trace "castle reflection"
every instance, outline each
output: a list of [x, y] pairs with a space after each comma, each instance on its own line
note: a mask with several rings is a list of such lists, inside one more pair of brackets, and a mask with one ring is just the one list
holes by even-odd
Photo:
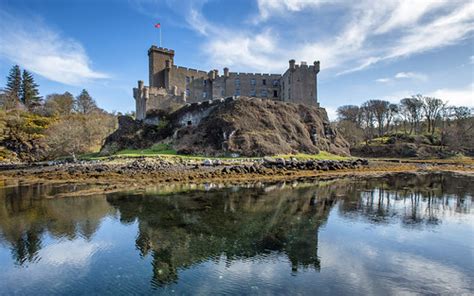
[[0, 243], [9, 248], [13, 259], [20, 267], [37, 262], [44, 237], [48, 235], [54, 238], [71, 240], [79, 236], [90, 241], [106, 216], [118, 219], [123, 224], [137, 223], [138, 227], [135, 245], [141, 257], [152, 257], [153, 285], [160, 286], [175, 282], [179, 279], [179, 272], [196, 264], [225, 257], [229, 265], [240, 260], [268, 257], [272, 255], [284, 256], [290, 264], [288, 272], [295, 273], [302, 269], [320, 270], [320, 259], [318, 255], [318, 234], [320, 227], [326, 223], [331, 210], [337, 210], [346, 219], [364, 219], [372, 223], [399, 223], [406, 227], [434, 227], [452, 215], [462, 215], [470, 212], [474, 186], [471, 178], [449, 174], [396, 174], [377, 178], [341, 179], [330, 181], [320, 181], [310, 184], [304, 183], [280, 184], [258, 188], [232, 188], [171, 194], [163, 196], [155, 193], [117, 193], [104, 196], [49, 199], [43, 197], [57, 190], [74, 191], [74, 185], [52, 186], [19, 186], [0, 188]]

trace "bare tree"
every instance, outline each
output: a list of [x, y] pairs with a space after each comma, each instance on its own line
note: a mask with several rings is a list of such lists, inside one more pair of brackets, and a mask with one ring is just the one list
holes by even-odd
[[361, 107], [361, 111], [363, 127], [364, 131], [364, 138], [366, 142], [368, 145], [368, 141], [372, 139], [374, 135], [374, 126], [375, 118], [374, 113], [369, 103], [365, 102]]
[[369, 100], [366, 104], [366, 106], [372, 113], [377, 123], [378, 132], [378, 136], [382, 136], [384, 133], [384, 127], [390, 110], [389, 109], [390, 104], [388, 101], [380, 100]]
[[68, 92], [63, 93], [65, 94], [51, 94], [47, 96], [44, 105], [44, 110], [47, 115], [60, 115], [64, 116], [69, 115], [73, 112], [74, 108], [74, 98], [72, 94]]
[[340, 106], [337, 110], [338, 117], [340, 121], [349, 121], [356, 124], [356, 125], [360, 126], [361, 122], [361, 117], [362, 117], [361, 113], [361, 109], [359, 106], [351, 105], [343, 105], [345, 106]]
[[422, 106], [427, 122], [427, 132], [433, 134], [434, 134], [435, 130], [435, 125], [436, 121], [439, 117], [442, 109], [445, 105], [441, 99], [439, 99], [431, 97], [423, 97], [423, 101], [424, 103]]
[[388, 108], [388, 110], [386, 118], [386, 132], [388, 133], [390, 130], [390, 126], [393, 121], [394, 123], [399, 112], [399, 106], [396, 104], [390, 104]]
[[419, 130], [419, 124], [421, 120], [422, 116], [422, 110], [423, 104], [422, 95], [417, 95], [410, 98], [405, 98], [400, 101], [400, 108], [401, 112], [404, 117], [410, 124], [410, 130], [409, 134], [412, 134], [413, 130], [416, 134]]

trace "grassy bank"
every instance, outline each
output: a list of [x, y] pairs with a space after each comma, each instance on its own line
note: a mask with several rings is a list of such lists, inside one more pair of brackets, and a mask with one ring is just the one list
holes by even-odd
[[[225, 160], [234, 159], [255, 159], [259, 157], [212, 157], [200, 155], [180, 155], [168, 145], [164, 144], [158, 144], [146, 149], [127, 149], [119, 151], [112, 155], [106, 156], [102, 156], [98, 153], [83, 154], [80, 159], [84, 160], [100, 160], [107, 159], [111, 157], [124, 158], [151, 157], [178, 158], [201, 160], [208, 159], [221, 159]], [[319, 154], [294, 154], [276, 155], [272, 157], [287, 159], [294, 158], [300, 160], [346, 160], [350, 157], [339, 156], [322, 150]]]

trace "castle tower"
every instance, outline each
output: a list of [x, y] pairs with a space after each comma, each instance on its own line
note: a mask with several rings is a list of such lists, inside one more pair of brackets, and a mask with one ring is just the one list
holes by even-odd
[[320, 70], [320, 65], [319, 61], [315, 61], [313, 65], [309, 65], [305, 62], [301, 62], [298, 66], [293, 59], [289, 61], [289, 68], [283, 75], [281, 79], [281, 99], [285, 101], [315, 106], [319, 107], [317, 92], [317, 75]]
[[174, 63], [174, 50], [169, 49], [155, 46], [150, 46], [152, 47], [148, 50], [149, 62], [149, 83], [150, 87], [155, 87], [159, 88], [161, 87], [167, 89], [169, 88], [169, 73]]

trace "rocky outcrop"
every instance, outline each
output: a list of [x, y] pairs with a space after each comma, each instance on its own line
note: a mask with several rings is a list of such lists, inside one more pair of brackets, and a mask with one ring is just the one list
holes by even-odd
[[326, 111], [322, 108], [271, 100], [241, 97], [216, 100], [184, 106], [153, 127], [140, 122], [121, 122], [119, 130], [108, 138], [102, 150], [106, 152], [120, 148], [146, 148], [160, 141], [168, 141], [181, 154], [192, 154], [221, 156], [225, 155], [234, 156], [257, 156], [304, 153], [315, 154], [322, 150], [341, 155], [349, 155], [349, 145], [329, 122]]

